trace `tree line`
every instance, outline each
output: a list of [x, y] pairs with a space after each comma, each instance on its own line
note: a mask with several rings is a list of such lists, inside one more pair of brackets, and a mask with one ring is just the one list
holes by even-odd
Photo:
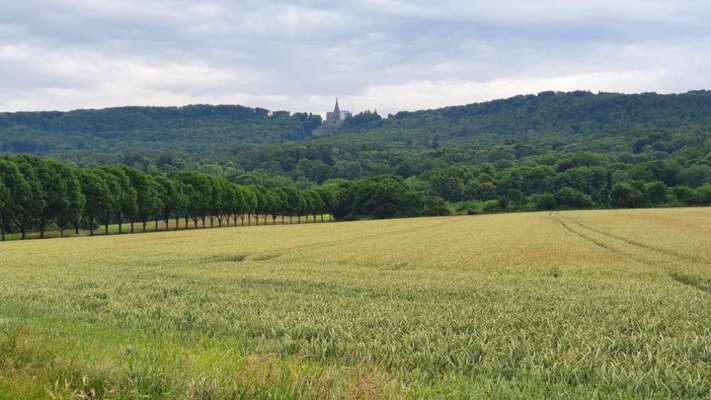
[[711, 205], [711, 166], [704, 164], [680, 166], [672, 160], [656, 160], [635, 164], [606, 164], [603, 157], [590, 153], [579, 153], [573, 157], [561, 160], [551, 165], [530, 163], [526, 165], [507, 165], [503, 168], [497, 168], [496, 164], [486, 163], [475, 167], [458, 165], [437, 169], [427, 174], [427, 179], [433, 193], [447, 200], [461, 210], [470, 213], [501, 211], [584, 209], [589, 208], [630, 208]]
[[385, 218], [399, 216], [432, 215], [447, 213], [444, 201], [408, 187], [400, 177], [375, 177], [354, 181], [335, 180], [324, 185], [301, 188], [291, 185], [268, 187], [261, 185], [241, 185], [225, 179], [191, 171], [181, 171], [171, 175], [151, 175], [124, 165], [103, 166], [95, 168], [80, 168], [63, 162], [26, 155], [0, 157], [0, 235], [4, 241], [7, 233], [19, 233], [24, 240], [29, 232], [38, 232], [42, 238], [49, 229], [57, 229], [63, 238], [67, 230], [74, 230], [77, 235], [82, 228], [93, 234], [103, 226], [104, 234], [109, 234], [109, 225], [117, 225], [119, 233], [136, 231], [136, 223], [145, 231], [148, 223], [153, 222], [157, 230], [160, 220], [168, 230], [173, 220], [177, 229], [182, 218], [184, 226], [207, 227], [242, 224], [250, 225], [277, 221], [293, 223], [294, 216], [299, 223], [304, 215], [308, 220], [324, 222], [324, 217], [344, 219], [365, 218]]

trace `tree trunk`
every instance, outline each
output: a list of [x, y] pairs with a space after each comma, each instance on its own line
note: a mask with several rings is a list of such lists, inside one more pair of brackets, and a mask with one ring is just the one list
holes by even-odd
[[118, 233], [121, 234], [122, 234], [122, 219], [123, 218], [119, 217], [118, 224]]
[[64, 230], [65, 230], [63, 226], [61, 226], [60, 229], [60, 237], [63, 238], [64, 238]]
[[320, 219], [321, 217], [321, 223], [325, 222], [324, 221], [324, 217], [322, 213]]
[[255, 217], [256, 225], [259, 225], [259, 215], [257, 214], [255, 214]]
[[134, 231], [134, 223], [132, 220], [130, 223], [130, 231], [133, 235]]
[[155, 219], [155, 230], [158, 231], [158, 219]]
[[108, 231], [109, 227], [108, 229], [109, 225], [108, 224], [104, 224], [105, 227], [104, 232], [105, 230], [105, 235], [108, 235]]
[[292, 224], [293, 222], [293, 215], [289, 215], [289, 224]]
[[142, 232], [145, 232], [146, 230], [146, 220], [142, 220]]
[[284, 222], [284, 218], [285, 219], [284, 215], [281, 215], [281, 223], [283, 226]]
[[44, 240], [46, 228], [47, 222], [46, 222], [43, 217], [39, 222], [40, 238]]
[[22, 228], [21, 231], [21, 240], [25, 240], [26, 238], [26, 232], [24, 228]]

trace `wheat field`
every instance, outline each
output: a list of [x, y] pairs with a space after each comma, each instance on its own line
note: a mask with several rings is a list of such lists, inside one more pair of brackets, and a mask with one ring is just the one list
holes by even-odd
[[0, 243], [0, 399], [196, 399], [561, 398], [652, 398], [707, 399], [711, 394], [711, 208], [531, 213], [235, 228]]

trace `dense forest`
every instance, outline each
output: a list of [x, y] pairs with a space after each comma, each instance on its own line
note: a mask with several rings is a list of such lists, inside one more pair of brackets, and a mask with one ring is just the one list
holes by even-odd
[[13, 153], [29, 153], [72, 157], [83, 154], [98, 156], [101, 151], [130, 153], [134, 150], [162, 150], [209, 158], [208, 150], [226, 145], [260, 143], [274, 143], [302, 139], [310, 135], [322, 123], [321, 116], [303, 113], [271, 112], [266, 109], [227, 105], [216, 106], [192, 105], [183, 107], [124, 107], [99, 110], [80, 110], [68, 112], [34, 112], [0, 113], [0, 152]]
[[[483, 103], [414, 112], [402, 112], [383, 118], [375, 112], [363, 112], [348, 120], [337, 135], [329, 137], [313, 137], [312, 132], [320, 126], [321, 116], [233, 106], [131, 107], [65, 112], [38, 112], [0, 113], [0, 153], [28, 153], [75, 161], [83, 165], [112, 162], [131, 164], [142, 169], [148, 167], [168, 168], [188, 164], [216, 164], [224, 168], [248, 171], [262, 169], [297, 178], [311, 178], [297, 163], [303, 159], [321, 161], [331, 168], [338, 163], [356, 161], [367, 176], [391, 167], [391, 172], [413, 172], [399, 166], [402, 156], [415, 154], [432, 162], [452, 163], [450, 153], [459, 150], [468, 153], [462, 161], [475, 163], [509, 158], [518, 160], [542, 152], [589, 151], [639, 154], [647, 144], [655, 151], [673, 153], [685, 146], [705, 144], [711, 124], [711, 92], [698, 91], [677, 95], [640, 94], [632, 95], [582, 92], [564, 93], [548, 92]], [[353, 166], [342, 166], [329, 170], [329, 177], [352, 173]]]
[[[463, 106], [413, 112], [402, 112], [382, 118], [377, 112], [363, 112], [347, 120], [335, 136], [313, 137], [313, 132], [321, 123], [320, 116], [303, 113], [276, 112], [238, 106], [134, 107], [66, 112], [0, 113], [0, 151], [6, 154], [0, 174], [0, 199], [5, 197], [3, 230], [45, 229], [36, 209], [32, 221], [14, 216], [25, 206], [19, 206], [18, 175], [35, 188], [31, 198], [39, 199], [46, 178], [40, 164], [75, 171], [83, 197], [80, 223], [93, 227], [99, 217], [86, 215], [90, 194], [81, 184], [88, 174], [101, 178], [111, 195], [121, 197], [114, 175], [141, 176], [141, 180], [185, 184], [186, 173], [228, 187], [270, 192], [297, 191], [307, 198], [315, 193], [331, 193], [318, 199], [325, 205], [257, 206], [240, 210], [242, 214], [286, 215], [327, 213], [342, 219], [351, 218], [531, 210], [698, 205], [711, 204], [711, 92], [697, 91], [678, 95], [550, 92]], [[137, 215], [126, 211], [103, 218], [104, 222], [139, 221], [165, 214], [155, 210]], [[216, 217], [222, 213], [216, 203], [202, 215]], [[46, 161], [14, 153], [28, 153], [58, 162]], [[195, 211], [182, 210], [171, 214], [195, 216]], [[46, 222], [61, 225], [54, 216]]]

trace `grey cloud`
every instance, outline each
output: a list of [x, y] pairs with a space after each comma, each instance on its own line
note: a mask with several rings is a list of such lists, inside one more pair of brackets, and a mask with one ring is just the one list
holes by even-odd
[[35, 109], [64, 109], [129, 104], [240, 103], [271, 108], [322, 112], [336, 95], [358, 108], [376, 108], [391, 111], [482, 100], [544, 88], [637, 91], [647, 90], [676, 91], [710, 87], [706, 72], [711, 66], [711, 29], [706, 22], [711, 15], [711, 6], [702, 1], [682, 0], [672, 2], [659, 0], [540, 1], [394, 0], [290, 1], [88, 0], [4, 0], [0, 14], [0, 110]]

